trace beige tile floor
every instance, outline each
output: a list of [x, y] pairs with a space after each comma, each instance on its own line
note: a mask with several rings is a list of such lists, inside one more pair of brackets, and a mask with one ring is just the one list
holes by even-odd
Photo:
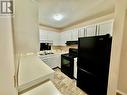
[[53, 69], [55, 70], [55, 74], [53, 82], [57, 89], [64, 95], [86, 95], [88, 94], [84, 94], [86, 93], [84, 92], [79, 88], [76, 86], [76, 81], [71, 79], [60, 71], [60, 69]]

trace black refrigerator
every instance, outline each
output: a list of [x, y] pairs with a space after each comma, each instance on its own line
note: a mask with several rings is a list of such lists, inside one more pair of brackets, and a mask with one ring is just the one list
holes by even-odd
[[83, 90], [89, 95], [106, 95], [107, 93], [108, 77], [109, 71], [110, 57], [111, 47], [112, 37], [108, 34], [106, 35], [90, 37], [87, 37], [79, 38], [78, 43], [78, 53], [77, 74], [77, 86]]

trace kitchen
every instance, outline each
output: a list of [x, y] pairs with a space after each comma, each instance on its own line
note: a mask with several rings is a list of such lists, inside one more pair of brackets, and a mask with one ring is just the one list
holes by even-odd
[[[91, 37], [97, 36], [103, 39], [102, 35], [106, 35], [107, 34], [112, 35], [113, 27], [113, 20], [109, 20], [101, 23], [96, 23], [98, 24], [91, 25], [84, 27], [78, 28], [71, 30], [66, 31], [61, 33], [57, 32], [54, 33], [54, 34], [58, 33], [58, 35], [54, 35], [52, 31], [45, 31], [42, 29], [40, 29], [40, 48], [42, 45], [42, 48], [45, 47], [46, 44], [49, 45], [50, 48], [45, 48], [45, 51], [41, 51], [40, 57], [42, 61], [44, 61], [49, 67], [53, 68], [57, 68], [61, 69], [62, 72], [72, 79], [77, 80], [77, 82], [78, 83], [84, 80], [85, 79], [79, 79], [78, 77], [78, 81], [77, 78], [77, 76], [78, 76], [82, 73], [78, 70], [77, 69], [77, 58], [78, 56], [78, 60], [81, 54], [86, 55], [80, 52], [79, 52], [81, 47], [79, 45], [80, 41], [78, 41], [78, 38]], [[103, 94], [101, 93], [99, 94], [97, 91], [96, 93], [91, 91], [89, 92], [87, 92], [87, 94], [92, 95], [96, 95], [96, 94], [101, 95]], [[43, 37], [45, 36], [46, 38], [46, 32], [47, 32], [47, 38], [48, 38], [48, 35], [51, 35], [51, 36], [49, 36], [49, 40]], [[86, 65], [85, 59], [83, 60], [80, 59], [79, 62], [84, 61]], [[56, 38], [60, 37], [62, 38], [60, 38], [58, 39], [58, 41], [52, 38]], [[59, 44], [56, 44], [59, 40], [60, 39], [61, 39], [61, 43], [59, 42]], [[93, 65], [96, 69], [98, 67]], [[82, 88], [79, 84], [76, 84], [80, 86], [77, 86]], [[100, 44], [98, 45], [102, 46], [102, 44]], [[98, 53], [100, 52], [96, 49], [98, 52]], [[92, 65], [90, 66], [92, 69]], [[94, 43], [91, 43], [92, 44], [94, 45]], [[107, 71], [104, 72], [108, 72], [108, 69]], [[80, 44], [81, 46], [83, 45], [81, 44]], [[99, 48], [101, 49], [103, 47]], [[110, 54], [107, 55], [110, 56]], [[98, 58], [101, 59], [101, 58], [102, 57]], [[102, 65], [101, 68], [103, 68]], [[88, 91], [88, 90], [89, 89], [85, 90]], [[105, 41], [104, 42], [106, 45]], [[94, 63], [96, 62], [95, 60]], [[52, 37], [54, 36], [56, 37]], [[111, 37], [110, 35], [109, 37]], [[90, 41], [88, 42], [90, 43]], [[101, 52], [103, 52], [102, 50]], [[97, 54], [96, 56], [98, 56]], [[84, 64], [83, 62], [82, 64]], [[103, 93], [105, 95], [107, 94], [105, 94]], [[85, 42], [84, 43], [85, 45]], [[58, 52], [60, 53], [57, 53]], [[106, 52], [105, 53], [106, 55]], [[83, 65], [82, 66], [83, 68]], [[106, 68], [106, 65], [105, 66]]]
[[[9, 92], [15, 95], [38, 95], [42, 94], [47, 95], [96, 95], [126, 95], [126, 75], [122, 72], [126, 71], [125, 57], [120, 57], [126, 54], [126, 45], [126, 35], [124, 26], [126, 25], [126, 10], [126, 6], [125, 4], [126, 0], [122, 0], [120, 4], [118, 3], [121, 1], [110, 0], [106, 0], [90, 1], [86, 0], [74, 1], [62, 1], [60, 2], [56, 0], [52, 1], [44, 0], [14, 0], [15, 8], [15, 12], [13, 17], [4, 18], [0, 18], [1, 21], [7, 20], [6, 26], [9, 26], [8, 30], [4, 31], [10, 31], [8, 35], [4, 38], [9, 39], [8, 43], [6, 39], [1, 43], [5, 43], [9, 48], [3, 48], [3, 50], [7, 52], [7, 57], [13, 65], [11, 67], [8, 71], [11, 70], [9, 73], [10, 85], [8, 84], [12, 90]], [[0, 28], [4, 30], [4, 27]], [[6, 62], [3, 57], [3, 61]], [[98, 63], [104, 63], [103, 65]], [[4, 78], [9, 76], [3, 76]]]
[[[113, 20], [110, 20], [103, 22], [87, 26], [79, 28], [77, 28], [75, 29], [62, 32], [50, 31], [50, 30], [48, 31], [44, 29], [42, 29], [41, 25], [40, 28], [41, 26], [40, 31], [40, 43], [44, 44], [43, 43], [51, 44], [50, 50], [49, 51], [45, 51], [45, 52], [53, 53], [54, 52], [63, 53], [61, 52], [66, 53], [70, 52], [69, 51], [69, 48], [78, 48], [78, 38], [83, 37], [96, 36], [109, 34], [112, 35], [113, 27]], [[40, 51], [42, 52], [40, 53], [43, 55], [42, 53], [44, 53], [44, 51]], [[53, 67], [51, 66], [51, 68], [55, 68]], [[55, 63], [54, 66], [56, 67], [58, 66], [55, 66]], [[49, 56], [48, 56], [46, 57], [51, 57]], [[58, 59], [57, 61], [59, 62]], [[48, 50], [48, 48], [46, 49]], [[60, 63], [59, 64], [60, 66]]]

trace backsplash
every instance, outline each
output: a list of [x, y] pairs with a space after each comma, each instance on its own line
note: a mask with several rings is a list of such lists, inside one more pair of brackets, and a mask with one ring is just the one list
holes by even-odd
[[57, 52], [69, 52], [69, 48], [78, 48], [78, 45], [73, 45], [69, 46], [52, 46], [52, 51]]

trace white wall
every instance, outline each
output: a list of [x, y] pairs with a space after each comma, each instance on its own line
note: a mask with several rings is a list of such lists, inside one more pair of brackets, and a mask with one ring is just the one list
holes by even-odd
[[14, 38], [15, 42], [16, 54], [21, 54], [21, 53], [23, 54], [31, 52], [35, 52], [39, 51], [39, 38], [38, 23], [38, 6], [37, 2], [36, 2], [33, 0], [15, 0], [15, 10], [14, 25]]
[[125, 26], [124, 34], [123, 39], [122, 48], [121, 59], [120, 63], [121, 61], [120, 66], [119, 75], [118, 86], [118, 90], [122, 92], [127, 94], [127, 13], [126, 16], [126, 21], [124, 26]]
[[15, 8], [15, 12], [13, 20], [14, 39], [14, 44], [15, 52], [14, 50], [15, 64], [15, 72], [16, 70], [15, 76], [17, 77], [18, 60], [21, 54], [32, 53], [30, 52], [35, 53], [39, 51], [39, 38], [38, 21], [38, 3], [33, 0], [14, 0]]
[[108, 94], [106, 95], [116, 95], [116, 91], [118, 86], [119, 72], [119, 67], [121, 64], [120, 59], [121, 61], [121, 50], [123, 46], [122, 47], [123, 40], [123, 36], [125, 31], [124, 30], [125, 21], [126, 11], [126, 0], [116, 0], [115, 12], [114, 19], [114, 26], [113, 35], [112, 48], [111, 57], [110, 70], [109, 79], [108, 90]]
[[2, 16], [2, 18], [0, 15], [0, 95], [16, 95], [16, 89], [14, 87], [14, 62], [13, 49], [12, 34], [11, 22], [11, 18], [6, 16]]

